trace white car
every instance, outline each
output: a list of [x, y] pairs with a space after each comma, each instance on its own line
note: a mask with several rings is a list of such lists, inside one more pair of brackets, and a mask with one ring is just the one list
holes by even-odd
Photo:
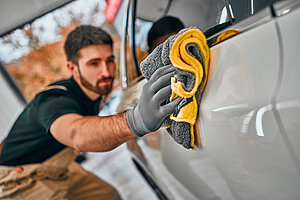
[[220, 33], [228, 29], [235, 29], [241, 32], [237, 35], [210, 47], [210, 76], [199, 109], [199, 116], [197, 122], [201, 147], [194, 151], [186, 149], [176, 143], [170, 135], [163, 129], [139, 139], [128, 142], [128, 147], [132, 154], [132, 158], [138, 169], [154, 190], [160, 199], [218, 199], [227, 200], [286, 199], [293, 200], [300, 199], [300, 58], [300, 0], [294, 0], [223, 0], [218, 1], [202, 0], [150, 0], [128, 0], [123, 2], [125, 9], [120, 68], [123, 91], [119, 112], [133, 106], [138, 97], [142, 86], [146, 80], [141, 78], [133, 83], [132, 70], [137, 69], [136, 76], [140, 76], [136, 49], [141, 47], [136, 44], [141, 25], [156, 20], [164, 15], [172, 15], [181, 19], [187, 26], [197, 26], [204, 32], [210, 30], [208, 41], [212, 40]]

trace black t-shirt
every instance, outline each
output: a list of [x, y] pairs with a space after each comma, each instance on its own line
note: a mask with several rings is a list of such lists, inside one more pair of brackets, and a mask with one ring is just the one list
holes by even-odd
[[61, 85], [68, 89], [66, 90], [55, 88], [44, 91], [36, 95], [34, 99], [29, 103], [14, 124], [7, 137], [4, 142], [0, 157], [0, 165], [13, 166], [35, 163], [40, 163], [63, 149], [65, 146], [57, 141], [51, 134], [49, 129], [52, 123], [59, 117], [66, 114], [75, 113], [86, 116], [98, 115], [99, 110], [100, 98], [95, 101], [90, 100], [84, 93], [72, 77], [71, 78], [55, 82], [50, 85]]

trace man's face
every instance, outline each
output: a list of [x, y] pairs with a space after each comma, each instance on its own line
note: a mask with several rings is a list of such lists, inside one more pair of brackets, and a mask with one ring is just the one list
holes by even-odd
[[106, 95], [112, 90], [112, 86], [114, 77], [115, 69], [115, 65], [114, 58], [111, 46], [108, 44], [102, 44], [100, 45], [92, 45], [82, 48], [79, 52], [80, 57], [78, 58], [77, 74], [83, 87], [88, 90], [100, 95]]

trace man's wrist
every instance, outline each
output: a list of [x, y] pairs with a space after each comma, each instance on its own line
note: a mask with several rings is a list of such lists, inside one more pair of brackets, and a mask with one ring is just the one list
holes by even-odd
[[132, 131], [136, 136], [141, 137], [145, 135], [146, 134], [151, 132], [146, 126], [142, 119], [141, 115], [140, 114], [138, 106], [134, 107], [136, 108], [131, 109], [126, 112], [126, 118], [129, 126]]

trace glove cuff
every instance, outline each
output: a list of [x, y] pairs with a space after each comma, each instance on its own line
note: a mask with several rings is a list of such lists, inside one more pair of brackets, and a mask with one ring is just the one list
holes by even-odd
[[147, 128], [142, 119], [137, 105], [134, 109], [131, 109], [126, 112], [126, 118], [129, 126], [132, 131], [136, 136], [141, 137], [148, 133], [152, 132]]

